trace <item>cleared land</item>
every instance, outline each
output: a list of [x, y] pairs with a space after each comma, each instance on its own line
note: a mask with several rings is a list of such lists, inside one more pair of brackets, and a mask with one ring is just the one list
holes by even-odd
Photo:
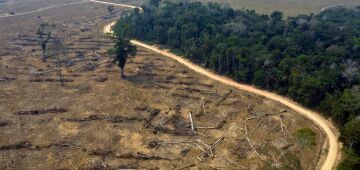
[[[2, 0], [2, 3], [0, 0], [0, 16], [3, 15], [8, 14], [12, 12], [15, 14], [25, 12], [36, 10], [42, 8], [54, 6], [62, 4], [72, 3], [75, 2], [79, 2], [79, 0], [65, 0], [60, 1], [48, 0], [34, 0], [36, 1], [30, 0], [23, 0], [19, 1], [13, 0]], [[31, 4], [31, 5], [28, 4], [32, 3]]]
[[[269, 14], [276, 10], [281, 11], [287, 16], [294, 16], [300, 14], [308, 14], [313, 13], [315, 14], [320, 12], [322, 8], [329, 6], [340, 4], [354, 4], [353, 7], [360, 4], [359, 0], [194, 0], [192, 1], [207, 2], [215, 2], [219, 3], [226, 4], [235, 9], [250, 9], [255, 10], [260, 13]], [[129, 4], [138, 6], [146, 2], [145, 0], [103, 0], [103, 1]]]
[[[239, 165], [252, 169], [274, 165], [290, 166], [295, 169], [300, 164], [305, 169], [314, 169], [318, 162], [319, 155], [324, 154], [323, 147], [325, 135], [315, 124], [277, 102], [253, 95], [213, 81], [190, 70], [176, 62], [142, 48], [135, 58], [130, 59], [126, 68], [127, 79], [119, 80], [118, 67], [100, 63], [107, 61], [106, 49], [112, 46], [112, 42], [102, 35], [101, 28], [111, 20], [102, 18], [106, 13], [106, 6], [89, 3], [85, 5], [74, 5], [69, 9], [62, 7], [50, 12], [45, 11], [27, 16], [11, 18], [11, 24], [1, 24], [4, 52], [0, 56], [0, 76], [7, 80], [0, 83], [0, 169], [40, 169], [67, 168], [71, 169], [104, 168], [164, 168], [173, 169], [186, 166], [193, 166], [201, 168], [218, 168], [239, 169]], [[52, 57], [46, 64], [40, 61], [40, 50], [36, 40], [36, 19], [38, 15], [46, 16], [47, 21], [58, 24], [57, 34], [65, 39], [65, 43], [68, 48], [68, 60], [73, 64], [62, 70], [66, 80], [65, 87], [61, 87], [55, 71], [56, 60]], [[305, 128], [312, 129], [315, 133], [316, 138], [313, 146], [304, 146], [297, 142], [294, 135], [296, 131]], [[212, 144], [224, 137], [214, 150], [214, 158], [207, 158], [201, 161], [196, 158], [204, 151], [200, 149]], [[197, 136], [193, 136], [189, 115], [191, 110]], [[246, 138], [246, 131], [250, 134], [251, 147]], [[282, 113], [266, 116], [283, 109], [288, 110]], [[9, 23], [9, 19], [2, 18], [0, 23]], [[256, 116], [264, 116], [249, 120], [245, 119]], [[120, 8], [119, 15], [126, 11]], [[254, 150], [261, 154], [259, 158]]]
[[276, 10], [284, 12], [285, 15], [290, 16], [294, 16], [300, 14], [319, 13], [323, 7], [339, 4], [356, 4], [360, 5], [360, 2], [357, 0], [198, 0], [201, 2], [214, 2], [223, 3], [227, 4], [233, 8], [238, 9], [251, 9], [255, 10], [260, 13], [264, 13], [269, 14]]

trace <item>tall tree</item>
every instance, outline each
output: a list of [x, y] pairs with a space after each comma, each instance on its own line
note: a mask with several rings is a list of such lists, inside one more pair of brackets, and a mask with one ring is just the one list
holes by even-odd
[[120, 70], [120, 78], [124, 77], [124, 70], [126, 62], [128, 58], [128, 56], [135, 56], [137, 51], [136, 46], [130, 43], [130, 38], [133, 34], [134, 30], [135, 29], [131, 27], [132, 25], [120, 20], [121, 21], [117, 22], [114, 28], [114, 32], [113, 37], [115, 41], [113, 52], [115, 52], [115, 54], [113, 60], [119, 66]]
[[62, 68], [61, 70], [62, 64], [62, 59], [66, 57], [66, 50], [62, 39], [58, 37], [54, 37], [53, 40], [54, 48], [54, 52], [56, 56], [56, 62], [57, 72], [62, 86], [64, 86], [64, 81], [62, 73]]
[[39, 43], [41, 47], [42, 51], [42, 55], [41, 60], [44, 62], [46, 62], [47, 57], [46, 55], [47, 45], [50, 39], [51, 39], [52, 31], [52, 26], [42, 19], [40, 17], [39, 22], [39, 27], [37, 31], [37, 34], [39, 39]]
[[120, 69], [120, 78], [124, 77], [124, 70], [126, 62], [128, 58], [128, 56], [135, 56], [137, 51], [137, 50], [136, 46], [131, 44], [129, 36], [131, 35], [131, 30], [129, 26], [130, 25], [123, 25], [122, 22], [118, 22], [115, 26], [114, 31], [114, 35], [115, 43], [114, 48], [113, 50], [115, 54], [112, 56], [114, 56], [113, 61], [117, 64]]
[[115, 51], [115, 56], [114, 60], [115, 60], [117, 64], [120, 69], [120, 74], [121, 78], [124, 77], [124, 70], [127, 59], [129, 55], [131, 56], [135, 56], [136, 54], [137, 49], [136, 46], [131, 44], [129, 40], [130, 39], [125, 39], [121, 37], [119, 37], [118, 36], [117, 41], [114, 47]]
[[[342, 136], [347, 143], [349, 147], [349, 149], [351, 149], [355, 146], [360, 145], [360, 117], [357, 117], [352, 120], [346, 123], [344, 127], [341, 129], [342, 135]], [[360, 151], [358, 151], [358, 155], [360, 152]]]
[[158, 7], [161, 1], [162, 0], [150, 0], [149, 3], [151, 5], [155, 7]]

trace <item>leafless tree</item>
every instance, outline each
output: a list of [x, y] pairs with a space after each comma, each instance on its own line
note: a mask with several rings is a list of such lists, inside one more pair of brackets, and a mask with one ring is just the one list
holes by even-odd
[[109, 17], [112, 18], [113, 13], [114, 15], [114, 9], [115, 11], [114, 5], [109, 5], [107, 8], [108, 14], [109, 12]]
[[[0, 51], [4, 50], [4, 52], [7, 47], [7, 45], [6, 38], [2, 38], [0, 41]], [[2, 37], [3, 37], [3, 36], [2, 35]]]
[[342, 76], [346, 78], [347, 78], [348, 82], [347, 82], [349, 87], [350, 86], [352, 81], [359, 75], [359, 67], [358, 63], [350, 59], [348, 59], [343, 63], [345, 68], [344, 69], [342, 73]]
[[64, 82], [62, 74], [62, 69], [61, 71], [62, 63], [61, 65], [62, 59], [66, 57], [66, 50], [62, 39], [58, 37], [54, 37], [53, 39], [54, 53], [56, 57], [56, 62], [57, 72], [62, 86], [64, 86]]
[[39, 43], [41, 47], [42, 51], [42, 58], [41, 58], [43, 62], [46, 62], [46, 53], [47, 45], [50, 39], [51, 39], [52, 31], [52, 26], [45, 21], [41, 18], [39, 18], [39, 27], [37, 31], [37, 34], [39, 39]]

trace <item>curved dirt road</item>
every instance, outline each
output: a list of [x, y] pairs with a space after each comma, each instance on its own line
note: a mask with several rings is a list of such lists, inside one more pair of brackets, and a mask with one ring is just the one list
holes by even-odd
[[102, 1], [96, 0], [88, 0], [91, 2], [104, 4], [109, 5], [111, 5], [125, 7], [131, 8], [135, 9], [136, 8], [140, 10], [141, 12], [142, 8], [140, 7], [139, 7], [131, 5], [116, 3]]
[[[331, 130], [336, 129], [332, 124], [322, 117], [317, 113], [310, 110], [285, 97], [263, 90], [258, 89], [252, 86], [247, 85], [236, 82], [226, 77], [218, 75], [208, 70], [203, 68], [180, 56], [174, 54], [165, 50], [162, 50], [157, 47], [149, 45], [139, 41], [135, 40], [131, 40], [131, 43], [145, 48], [157, 53], [175, 60], [180, 63], [184, 65], [198, 73], [202, 74], [212, 79], [216, 80], [225, 84], [247, 92], [265, 97], [269, 99], [277, 101], [283, 104], [293, 110], [303, 115], [311, 120], [319, 126], [327, 135], [329, 144], [328, 153], [324, 162], [320, 169], [324, 170], [328, 170], [336, 168], [335, 167], [339, 152], [339, 147], [338, 138], [336, 134]], [[117, 22], [111, 22], [110, 24], [106, 25], [102, 31], [106, 34], [112, 33], [111, 27]], [[131, 6], [131, 8], [137, 8], [142, 9], [139, 7]], [[116, 4], [120, 6], [125, 6], [123, 5]], [[98, 2], [97, 0], [92, 2]], [[100, 2], [106, 4], [106, 2]], [[108, 3], [114, 5], [114, 3]]]

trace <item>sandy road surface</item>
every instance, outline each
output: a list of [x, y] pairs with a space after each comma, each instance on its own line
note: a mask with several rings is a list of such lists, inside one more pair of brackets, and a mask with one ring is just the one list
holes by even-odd
[[[333, 125], [317, 113], [310, 110], [285, 97], [263, 90], [258, 89], [252, 86], [247, 85], [238, 83], [226, 77], [218, 75], [210, 71], [192, 63], [192, 62], [180, 56], [174, 54], [165, 50], [162, 50], [157, 47], [149, 45], [139, 41], [135, 40], [131, 40], [131, 43], [145, 48], [167, 57], [175, 60], [193, 70], [198, 73], [202, 74], [212, 79], [216, 80], [225, 84], [247, 92], [265, 97], [279, 102], [283, 104], [293, 110], [303, 115], [311, 120], [319, 126], [325, 133], [327, 135], [329, 144], [328, 153], [324, 162], [320, 169], [324, 170], [328, 170], [336, 168], [335, 167], [339, 152], [339, 144], [337, 135], [331, 130], [335, 130], [337, 128], [331, 128]], [[107, 34], [112, 32], [111, 28], [116, 22], [112, 22], [104, 27], [103, 33]], [[132, 6], [131, 8], [140, 8], [138, 7]], [[100, 2], [106, 4], [106, 2]]]
[[132, 9], [139, 8], [137, 9], [142, 10], [142, 8], [140, 7], [135, 6], [131, 5], [116, 3], [107, 2], [96, 0], [88, 0], [91, 2], [104, 4], [109, 5], [119, 6], [123, 7], [134, 8]]

